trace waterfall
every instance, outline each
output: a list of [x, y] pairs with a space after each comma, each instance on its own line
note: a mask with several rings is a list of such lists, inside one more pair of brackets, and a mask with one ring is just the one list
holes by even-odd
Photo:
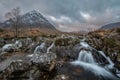
[[[34, 50], [34, 54], [28, 55], [28, 57], [31, 57], [31, 60], [29, 60], [37, 63], [41, 61], [41, 59], [43, 59], [43, 58], [41, 58], [41, 56], [42, 55], [41, 52], [43, 48], [45, 47], [45, 43], [41, 43], [41, 45], [39, 45], [35, 48], [35, 50]], [[43, 56], [42, 57], [43, 57]]]
[[50, 51], [54, 46], [54, 41], [48, 48], [46, 53], [49, 53]]
[[37, 60], [38, 56], [38, 55], [45, 46], [45, 43], [41, 43], [41, 45], [38, 45], [35, 49], [33, 53], [34, 54], [27, 55], [27, 57], [32, 57], [34, 61], [35, 57]]
[[33, 55], [29, 55], [28, 57], [32, 57], [31, 56], [33, 57], [29, 60], [35, 63], [46, 63], [46, 61], [49, 65], [53, 59], [56, 59], [56, 54], [50, 53], [49, 54], [50, 49], [54, 46], [54, 43], [52, 43], [50, 47], [48, 49], [48, 53], [44, 52], [46, 51], [46, 48], [45, 43], [40, 44], [42, 45], [36, 47]]
[[22, 42], [19, 40], [17, 40], [14, 44], [14, 46], [18, 49], [22, 47]]
[[[109, 57], [106, 56], [103, 52], [99, 51], [98, 51], [93, 48], [86, 42], [85, 43], [85, 39], [84, 39], [80, 41], [80, 50], [79, 54], [78, 59], [70, 63], [73, 65], [78, 65], [84, 68], [84, 69], [93, 73], [97, 76], [101, 78], [103, 78], [103, 77], [107, 79], [118, 80], [109, 70], [105, 68], [100, 66], [99, 63], [97, 63], [94, 57], [96, 56], [93, 55], [93, 51], [97, 51], [96, 55], [98, 55], [97, 57], [99, 57], [99, 54], [101, 56], [105, 58], [109, 63], [109, 64], [113, 66], [114, 65], [112, 61], [111, 61]], [[102, 58], [97, 59], [99, 60]]]
[[115, 79], [117, 78], [111, 74], [113, 73], [111, 73], [105, 69], [97, 65], [89, 63], [84, 63], [86, 62], [76, 60], [76, 61], [71, 62], [71, 64], [76, 65], [78, 65], [82, 67], [86, 70], [91, 72], [95, 74], [94, 75], [98, 76], [100, 78], [104, 77], [105, 78], [109, 78], [113, 80], [117, 80], [119, 79]]
[[45, 43], [41, 43], [43, 44], [37, 46], [34, 51], [34, 54], [39, 53], [37, 52], [41, 52], [39, 51], [45, 47]]
[[86, 42], [82, 42], [79, 44], [83, 47], [89, 48], [90, 47]]
[[95, 63], [94, 59], [90, 51], [81, 50], [79, 54], [78, 60], [81, 61], [93, 64]]
[[8, 52], [12, 50], [17, 50], [21, 48], [22, 46], [22, 44], [20, 40], [17, 40], [15, 43], [7, 44], [4, 45], [1, 50], [2, 50], [2, 54], [6, 52]]
[[109, 63], [109, 65], [107, 67], [111, 69], [114, 67], [114, 63], [112, 61], [109, 57], [107, 57], [103, 51], [98, 51]]

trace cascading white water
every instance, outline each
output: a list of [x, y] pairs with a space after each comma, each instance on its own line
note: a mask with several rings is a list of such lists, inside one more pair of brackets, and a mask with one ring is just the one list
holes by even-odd
[[83, 47], [88, 48], [90, 47], [87, 43], [82, 41], [81, 43], [80, 41], [80, 45]]
[[102, 77], [107, 78], [109, 78], [113, 80], [117, 80], [119, 79], [115, 79], [117, 78], [110, 73], [110, 72], [103, 68], [97, 65], [89, 63], [84, 63], [86, 62], [76, 60], [76, 61], [71, 62], [71, 64], [76, 65], [78, 65], [84, 68], [84, 69], [93, 73], [100, 78]]
[[50, 51], [54, 46], [54, 41], [49, 48], [48, 46], [47, 53], [51, 52]]
[[41, 43], [41, 45], [38, 45], [35, 49], [33, 53], [33, 54], [28, 55], [27, 57], [32, 57], [37, 58], [38, 57], [38, 53], [40, 53], [40, 50], [44, 48], [45, 47], [45, 43]]
[[52, 60], [56, 58], [56, 55], [51, 53], [49, 53], [50, 49], [54, 46], [54, 43], [52, 43], [50, 47], [48, 49], [48, 53], [44, 52], [44, 48], [46, 51], [45, 46], [46, 48], [45, 43], [43, 43], [39, 46], [37, 46], [35, 50], [33, 55], [29, 55], [28, 57], [29, 57], [33, 56], [32, 57], [30, 61], [37, 63], [46, 63], [47, 61], [48, 65], [51, 61]]
[[93, 64], [95, 63], [94, 59], [90, 51], [81, 50], [79, 54], [78, 60], [81, 61]]
[[41, 52], [39, 51], [45, 47], [45, 43], [42, 43], [42, 44], [36, 47], [34, 51], [34, 54], [38, 52]]
[[45, 47], [45, 43], [41, 43], [41, 45], [37, 46], [34, 51], [34, 54], [28, 55], [28, 57], [32, 57], [30, 61], [36, 62], [37, 63], [41, 61], [39, 60], [43, 58], [40, 58], [41, 53], [40, 55], [42, 49]]
[[[100, 77], [109, 78], [114, 80], [118, 80], [117, 79], [116, 77], [111, 74], [113, 73], [111, 73], [103, 67], [100, 66], [95, 63], [97, 63], [94, 58], [92, 54], [92, 49], [95, 49], [93, 48], [86, 43], [84, 38], [82, 41], [81, 39], [80, 46], [81, 44], [80, 48], [83, 50], [80, 50], [78, 59], [75, 61], [71, 62], [71, 64], [76, 65], [78, 65], [84, 68], [84, 69], [93, 73], [97, 76]], [[106, 57], [104, 53], [100, 52], [99, 52], [104, 58], [105, 56], [105, 59], [111, 64], [109, 65], [113, 65], [112, 60], [111, 62], [110, 58]]]
[[106, 56], [104, 52], [102, 51], [98, 51], [109, 63], [109, 65], [107, 66], [110, 70], [111, 69], [114, 67], [114, 64], [110, 58]]
[[15, 43], [7, 44], [4, 45], [1, 50], [2, 52], [2, 54], [8, 51], [13, 50], [17, 50], [21, 48], [22, 46], [22, 44], [20, 40], [17, 40]]
[[14, 46], [18, 49], [22, 47], [22, 42], [19, 40], [17, 40], [14, 44]]

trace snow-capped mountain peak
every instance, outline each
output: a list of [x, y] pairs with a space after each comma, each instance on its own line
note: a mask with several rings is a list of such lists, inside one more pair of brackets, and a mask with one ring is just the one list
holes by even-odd
[[[21, 15], [19, 23], [19, 25], [23, 25], [21, 26], [19, 27], [35, 27], [44, 28], [55, 29], [55, 27], [45, 18], [42, 14], [35, 10], [34, 10], [32, 11], [31, 11], [23, 15]], [[8, 23], [7, 25], [5, 20], [4, 24], [6, 24], [3, 26], [7, 27], [12, 26], [13, 22], [12, 22], [9, 20], [7, 20], [7, 23], [9, 22], [9, 26]]]

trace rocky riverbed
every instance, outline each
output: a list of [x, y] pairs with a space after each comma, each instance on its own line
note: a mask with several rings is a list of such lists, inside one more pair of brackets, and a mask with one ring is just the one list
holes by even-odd
[[[97, 34], [97, 38], [94, 34], [94, 33], [90, 33], [86, 35], [77, 35], [63, 34], [55, 36], [38, 36], [35, 38], [30, 37], [28, 38], [20, 38], [15, 40], [13, 39], [6, 40], [2, 39], [0, 39], [1, 46], [0, 51], [0, 80], [119, 80], [120, 78], [120, 67], [119, 62], [120, 64], [119, 57], [120, 55], [117, 48], [116, 49], [117, 45], [113, 48], [111, 48], [108, 44], [107, 47], [105, 43], [106, 39], [112, 39], [110, 38], [104, 38], [107, 36], [103, 36], [99, 34]], [[99, 52], [102, 50], [103, 54]], [[100, 71], [96, 69], [100, 69], [102, 71]]]

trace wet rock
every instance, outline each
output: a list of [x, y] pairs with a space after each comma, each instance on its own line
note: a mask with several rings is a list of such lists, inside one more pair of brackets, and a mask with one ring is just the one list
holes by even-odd
[[48, 64], [40, 63], [38, 64], [34, 64], [34, 68], [33, 66], [32, 68], [31, 72], [32, 70], [32, 75], [31, 75], [33, 79], [34, 80], [40, 80], [38, 79], [45, 80], [53, 80], [54, 76], [55, 77], [57, 71], [55, 66], [52, 70], [50, 70], [50, 66], [52, 65]]
[[5, 44], [5, 40], [2, 38], [0, 38], [0, 47], [1, 47]]
[[4, 53], [17, 51], [21, 48], [22, 48], [22, 44], [21, 41], [17, 40], [15, 43], [7, 44], [4, 45], [1, 49], [2, 52], [0, 53], [4, 54]]
[[[59, 70], [59, 75], [64, 75], [62, 74], [67, 75], [67, 77], [71, 78], [67, 80], [120, 80], [116, 78], [111, 78], [111, 76], [107, 77], [99, 76], [90, 71], [86, 71], [88, 70], [83, 68], [84, 67], [78, 66], [77, 65], [75, 66], [68, 63], [64, 64]], [[89, 68], [89, 67], [88, 66], [88, 68]], [[96, 71], [96, 73], [97, 73], [97, 72]]]
[[32, 58], [31, 59], [32, 62], [37, 63], [49, 63], [53, 61], [51, 60], [55, 60], [57, 57], [55, 53], [45, 53], [41, 54], [34, 54]]
[[62, 74], [61, 75], [57, 75], [53, 80], [72, 80], [74, 79], [69, 76]]
[[32, 44], [32, 42], [33, 42], [31, 38], [22, 38], [24, 39], [20, 39], [21, 43], [22, 43], [23, 47], [26, 47]]
[[14, 45], [15, 44], [7, 44], [3, 46], [2, 49], [2, 53], [9, 52], [13, 52], [15, 48]]
[[51, 62], [51, 64], [46, 64], [48, 63], [44, 64], [46, 63], [30, 63], [32, 64], [28, 63], [27, 63], [23, 61], [17, 61], [13, 62], [4, 70], [0, 72], [0, 80], [40, 80], [38, 79], [45, 80], [52, 80], [55, 76], [57, 71], [56, 69], [55, 62]]
[[70, 46], [66, 46], [66, 47], [63, 46], [59, 47], [61, 46], [56, 46], [55, 51], [58, 57], [58, 59], [66, 58], [71, 59], [76, 59], [80, 50], [79, 51], [79, 47], [75, 46], [77, 47]]
[[115, 67], [120, 71], [120, 61], [119, 61], [115, 63]]
[[34, 54], [38, 54], [41, 55], [41, 54], [46, 52], [47, 48], [46, 47], [46, 43], [42, 42], [44, 43], [39, 44], [41, 45], [36, 46], [35, 51], [34, 49]]
[[20, 80], [23, 78], [27, 78], [27, 76], [22, 75], [27, 71], [29, 70], [30, 64], [20, 61], [14, 61], [16, 62], [12, 62], [5, 70], [1, 72], [0, 77], [1, 80], [11, 80], [15, 79]]
[[55, 46], [65, 46], [74, 45], [78, 43], [79, 43], [79, 39], [78, 38], [66, 37], [64, 38], [60, 38], [56, 39], [55, 44]]
[[101, 40], [97, 38], [94, 38], [88, 37], [87, 40], [88, 43], [93, 47], [99, 50], [102, 48], [103, 48], [103, 44]]
[[28, 46], [25, 48], [24, 47], [24, 51], [30, 53], [34, 53], [34, 51], [37, 45], [34, 41], [33, 43], [32, 43]]

